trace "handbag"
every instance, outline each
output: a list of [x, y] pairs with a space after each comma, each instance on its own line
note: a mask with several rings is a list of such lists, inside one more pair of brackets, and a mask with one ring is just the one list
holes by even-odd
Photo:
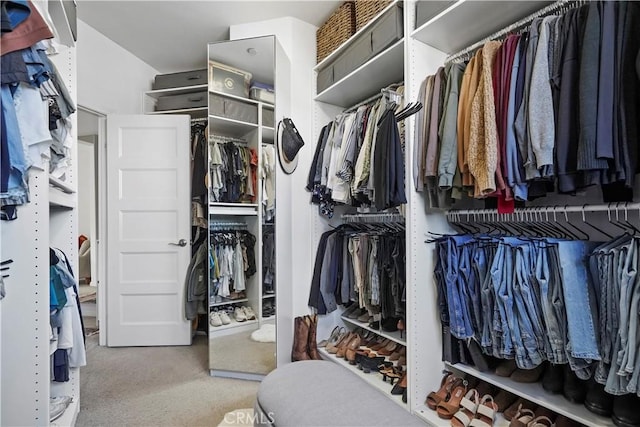
[[278, 124], [277, 141], [278, 155], [281, 166], [283, 170], [286, 174], [291, 174], [296, 169], [298, 161], [297, 155], [300, 149], [304, 146], [304, 142], [299, 132], [291, 118], [283, 118]]

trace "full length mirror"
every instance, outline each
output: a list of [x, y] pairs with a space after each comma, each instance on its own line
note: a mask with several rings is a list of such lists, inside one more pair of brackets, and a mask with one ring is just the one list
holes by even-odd
[[212, 43], [208, 47], [208, 121], [207, 132], [209, 168], [208, 172], [209, 268], [209, 358], [211, 375], [259, 379], [276, 367], [276, 339], [275, 226], [275, 176], [276, 154], [274, 142], [275, 132], [275, 36], [262, 37]]

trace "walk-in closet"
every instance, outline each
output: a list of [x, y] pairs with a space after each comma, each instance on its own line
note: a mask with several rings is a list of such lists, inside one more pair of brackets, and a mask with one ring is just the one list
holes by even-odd
[[[383, 0], [270, 2], [184, 1], [30, 1], [2, 1], [2, 134], [0, 206], [0, 425], [82, 425], [95, 408], [83, 406], [80, 372], [101, 373], [91, 365], [96, 346], [124, 362], [127, 349], [168, 349], [194, 365], [190, 375], [235, 390], [257, 388], [253, 408], [229, 407], [225, 388], [211, 396], [184, 387], [185, 400], [212, 400], [192, 422], [214, 424], [235, 409], [251, 414], [242, 425], [340, 425], [348, 424], [507, 427], [640, 427], [639, 247], [640, 223], [638, 144], [640, 136], [640, 3], [631, 1]], [[135, 398], [107, 389], [98, 397], [117, 411]], [[27, 45], [19, 37], [20, 24], [35, 17], [43, 18]], [[194, 381], [167, 375], [167, 393]], [[177, 423], [172, 404], [166, 404], [159, 422]], [[132, 385], [146, 380], [131, 371]]]

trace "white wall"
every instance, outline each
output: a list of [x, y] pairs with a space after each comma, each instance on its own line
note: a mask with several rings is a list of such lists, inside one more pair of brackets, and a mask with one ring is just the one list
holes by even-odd
[[93, 240], [92, 231], [92, 219], [95, 215], [95, 207], [96, 203], [95, 194], [95, 184], [96, 176], [94, 155], [95, 151], [93, 143], [78, 140], [78, 233], [84, 235]]
[[151, 83], [155, 75], [159, 72], [84, 22], [79, 20], [78, 25], [77, 59], [78, 79], [78, 104], [106, 114], [112, 113], [125, 114], [142, 114], [142, 106], [143, 92], [151, 89]]
[[[230, 26], [230, 40], [269, 35], [275, 35], [289, 59], [290, 65], [290, 86], [287, 90], [291, 116], [305, 142], [305, 146], [300, 150], [298, 167], [292, 175], [278, 174], [276, 201], [277, 211], [287, 210], [291, 213], [290, 230], [277, 230], [278, 255], [287, 255], [290, 249], [290, 258], [278, 266], [286, 265], [292, 270], [287, 272], [286, 277], [290, 277], [290, 284], [277, 280], [277, 295], [287, 295], [278, 299], [278, 365], [289, 359], [289, 354], [284, 354], [287, 348], [290, 352], [293, 334], [293, 317], [310, 313], [307, 303], [313, 270], [313, 263], [316, 249], [313, 245], [313, 217], [318, 210], [310, 204], [310, 194], [305, 189], [308, 172], [314, 155], [315, 145], [313, 138], [313, 68], [315, 64], [316, 47], [315, 40], [316, 27], [294, 18], [282, 18], [273, 20]], [[282, 242], [282, 235], [287, 235], [290, 242]], [[276, 87], [277, 97], [284, 91]], [[283, 244], [287, 245], [286, 251], [280, 251]], [[283, 276], [278, 268], [279, 277]], [[283, 223], [278, 221], [278, 228]]]

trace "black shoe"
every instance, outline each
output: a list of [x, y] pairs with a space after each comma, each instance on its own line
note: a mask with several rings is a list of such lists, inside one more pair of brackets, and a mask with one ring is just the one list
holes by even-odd
[[640, 405], [640, 398], [634, 394], [626, 394], [628, 395], [615, 396], [613, 400], [613, 410], [612, 419], [615, 425], [621, 427], [640, 427], [640, 411], [637, 410]]
[[568, 364], [563, 365], [564, 375], [563, 394], [567, 400], [573, 403], [577, 403], [578, 404], [583, 403], [586, 397], [587, 389], [587, 381], [582, 380], [577, 377]]
[[393, 317], [392, 317], [387, 318], [382, 320], [381, 329], [386, 332], [394, 332], [398, 330], [397, 327], [398, 319]]
[[584, 404], [588, 410], [596, 414], [606, 417], [610, 417], [613, 410], [614, 396], [604, 391], [604, 386], [593, 380], [590, 380], [588, 390]]
[[562, 393], [563, 389], [563, 365], [558, 365], [549, 363], [546, 368], [545, 372], [542, 379], [542, 386], [544, 390], [548, 392], [553, 394], [557, 394]]

